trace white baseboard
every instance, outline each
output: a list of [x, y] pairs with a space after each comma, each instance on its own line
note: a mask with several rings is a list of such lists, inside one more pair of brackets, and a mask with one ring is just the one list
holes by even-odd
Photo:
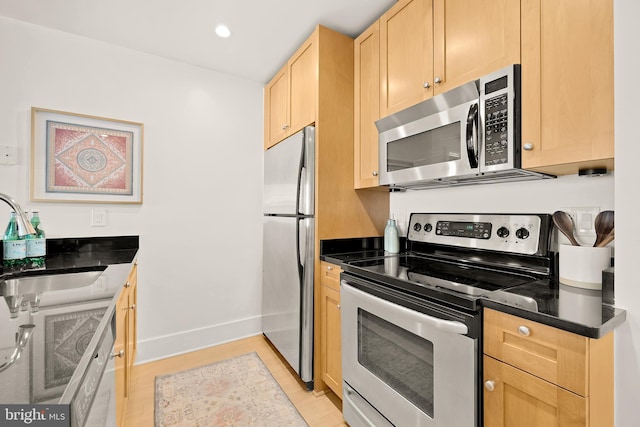
[[257, 335], [262, 333], [261, 315], [252, 318], [242, 319], [230, 322], [156, 337], [138, 341], [137, 353], [135, 365], [138, 365], [198, 350], [248, 337]]

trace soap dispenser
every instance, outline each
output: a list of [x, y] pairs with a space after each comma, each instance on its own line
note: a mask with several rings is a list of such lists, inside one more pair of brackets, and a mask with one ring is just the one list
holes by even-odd
[[398, 230], [395, 219], [389, 218], [384, 233], [384, 250], [385, 252], [394, 254], [399, 253], [399, 237]]

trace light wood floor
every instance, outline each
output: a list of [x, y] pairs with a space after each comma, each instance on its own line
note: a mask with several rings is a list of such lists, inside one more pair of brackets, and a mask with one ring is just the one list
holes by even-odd
[[263, 336], [260, 335], [225, 344], [145, 364], [134, 366], [133, 371], [130, 396], [126, 407], [125, 420], [125, 427], [154, 427], [154, 392], [155, 376], [162, 375], [204, 365], [254, 351], [258, 354], [287, 395], [307, 422], [310, 427], [319, 427], [347, 426], [344, 422], [341, 412], [341, 400], [329, 391], [325, 394], [319, 395], [307, 391], [305, 386], [277, 352]]

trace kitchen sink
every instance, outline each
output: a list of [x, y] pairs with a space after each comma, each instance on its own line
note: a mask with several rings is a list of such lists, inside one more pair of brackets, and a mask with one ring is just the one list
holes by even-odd
[[0, 280], [0, 296], [13, 296], [31, 294], [38, 294], [49, 291], [64, 290], [86, 286], [90, 285], [96, 281], [99, 276], [103, 273], [104, 269], [70, 273], [31, 275], [27, 275]]

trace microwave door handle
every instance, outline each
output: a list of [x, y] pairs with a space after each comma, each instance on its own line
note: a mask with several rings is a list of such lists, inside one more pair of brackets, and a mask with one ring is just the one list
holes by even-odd
[[[475, 103], [470, 106], [467, 119], [466, 136], [467, 153], [469, 161], [470, 167], [474, 169], [478, 167], [478, 104]], [[475, 138], [474, 135], [474, 129], [475, 131]]]

